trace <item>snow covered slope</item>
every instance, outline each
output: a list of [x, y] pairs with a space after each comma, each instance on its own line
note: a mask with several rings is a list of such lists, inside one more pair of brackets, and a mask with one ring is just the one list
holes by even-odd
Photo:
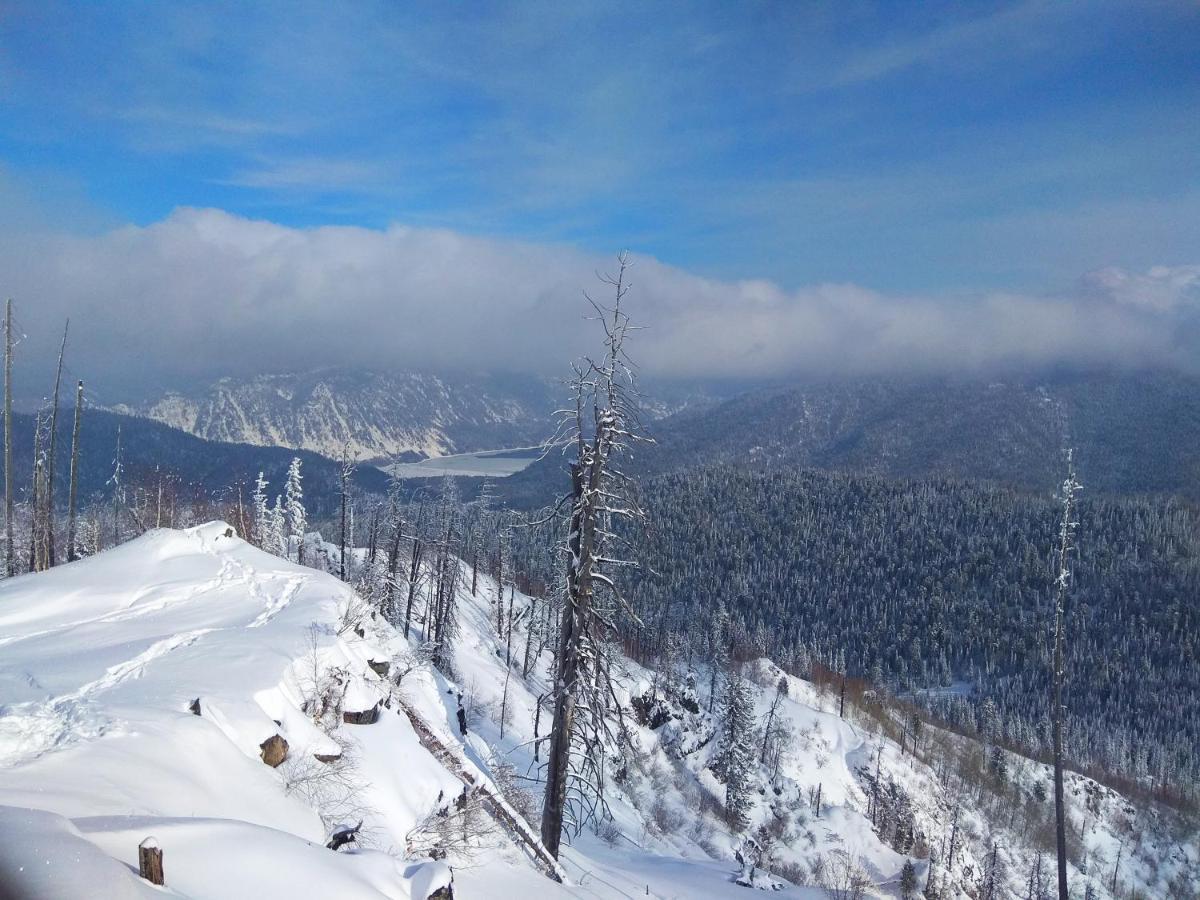
[[[163, 849], [166, 884], [172, 895], [200, 898], [425, 898], [448, 882], [454, 864], [457, 897], [644, 896], [647, 883], [661, 885], [660, 897], [724, 896], [731, 866], [702, 857], [694, 862], [639, 854], [602, 870], [576, 853], [566, 887], [550, 880], [514, 832], [529, 831], [488, 774], [498, 758], [484, 735], [461, 742], [455, 722], [458, 689], [423, 662], [404, 638], [364, 609], [351, 590], [331, 576], [263, 553], [239, 539], [221, 522], [183, 531], [159, 530], [87, 560], [0, 583], [0, 866], [4, 886], [35, 898], [151, 896], [136, 874], [138, 844], [152, 836]], [[486, 579], [479, 599], [462, 596], [465, 687], [504, 680], [485, 609], [496, 588]], [[449, 822], [469, 780], [490, 796], [472, 852], [439, 862], [421, 858], [421, 850], [437, 844], [441, 817]], [[323, 846], [337, 823], [363, 821], [359, 847], [334, 853]], [[287, 759], [276, 769], [264, 763], [265, 747], [277, 734], [287, 741]], [[497, 809], [507, 810], [515, 829], [496, 827]]]
[[[156, 531], [88, 560], [0, 584], [0, 883], [44, 898], [163, 896], [136, 876], [138, 843], [152, 836], [163, 850], [167, 895], [200, 898], [426, 898], [450, 882], [458, 898], [605, 897], [709, 898], [754, 896], [736, 878], [795, 897], [818, 897], [843, 862], [863, 874], [868, 895], [895, 896], [906, 859], [923, 880], [932, 848], [945, 898], [979, 896], [993, 847], [1002, 864], [1001, 885], [1020, 896], [1035, 858], [1027, 810], [994, 808], [956, 782], [955, 765], [929, 766], [855, 717], [838, 716], [836, 698], [762, 660], [747, 666], [755, 723], [765, 721], [781, 678], [788, 687], [775, 712], [790, 732], [779, 756], [750, 762], [755, 787], [748, 830], [734, 834], [721, 815], [724, 787], [712, 774], [716, 721], [708, 711], [708, 671], [679, 662], [654, 673], [618, 656], [613, 663], [632, 744], [610, 759], [607, 798], [611, 815], [580, 830], [562, 856], [566, 885], [549, 880], [529, 824], [539, 811], [535, 736], [545, 738], [548, 653], [525, 645], [546, 604], [505, 588], [515, 625], [510, 642], [497, 634], [498, 586], [484, 576], [474, 597], [464, 570], [450, 679], [427, 664], [419, 625], [408, 640], [334, 577], [260, 552], [214, 523], [185, 531]], [[1115, 865], [1122, 889], [1138, 888], [1147, 896], [1175, 896], [1200, 870], [1195, 835], [1172, 832], [1112, 792], [1073, 775], [1070, 813], [1081, 826], [1086, 874], [1072, 870], [1080, 889], [1087, 877], [1102, 898]], [[357, 842], [335, 853], [323, 846], [336, 826], [363, 823]], [[758, 859], [775, 874], [746, 874], [747, 836], [772, 845]], [[1045, 768], [1012, 757], [1009, 777], [1026, 785], [1045, 779]], [[455, 719], [461, 692], [470, 734], [461, 736]]]
[[[406, 834], [442, 793], [453, 794], [462, 785], [420, 747], [407, 721], [394, 714], [350, 737], [362, 771], [372, 776], [379, 850], [337, 855], [324, 848], [329, 829], [300, 782], [320, 764], [312, 754], [337, 755], [342, 749], [301, 711], [314, 658], [345, 671], [351, 694], [368, 709], [385, 691], [366, 661], [383, 650], [354, 633], [337, 634], [338, 617], [351, 599], [349, 591], [332, 577], [262, 554], [217, 523], [183, 532], [157, 531], [92, 559], [2, 583], [0, 597], [0, 832], [45, 835], [31, 847], [0, 842], [0, 868], [40, 896], [141, 896], [138, 881], [125, 866], [112, 866], [95, 851], [134, 865], [139, 841], [153, 835], [163, 848], [167, 885], [181, 895], [197, 897], [423, 897], [449, 877], [444, 864], [411, 862], [382, 850], [403, 849]], [[289, 760], [277, 769], [264, 764], [260, 744], [278, 733], [287, 739]], [[70, 885], [90, 882], [92, 891], [78, 894]]]

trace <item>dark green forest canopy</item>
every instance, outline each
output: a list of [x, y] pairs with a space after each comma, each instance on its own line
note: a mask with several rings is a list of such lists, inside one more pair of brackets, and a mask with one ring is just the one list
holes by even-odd
[[[1049, 701], [1053, 557], [1060, 510], [1054, 499], [948, 480], [897, 480], [816, 472], [756, 472], [734, 467], [712, 467], [651, 478], [643, 488], [653, 525], [641, 540], [647, 569], [631, 592], [648, 625], [643, 640], [674, 631], [700, 640], [719, 600], [728, 606], [743, 653], [762, 653], [802, 669], [812, 659], [885, 683], [900, 692], [970, 681], [976, 701], [990, 696], [999, 707], [1009, 739], [1035, 748], [1043, 746]], [[1082, 501], [1069, 610], [1067, 696], [1072, 757], [1134, 776], [1195, 780], [1200, 729], [1200, 611], [1200, 516], [1194, 506], [1174, 499], [1092, 499]], [[936, 701], [943, 711], [973, 722], [971, 706], [956, 699]]]

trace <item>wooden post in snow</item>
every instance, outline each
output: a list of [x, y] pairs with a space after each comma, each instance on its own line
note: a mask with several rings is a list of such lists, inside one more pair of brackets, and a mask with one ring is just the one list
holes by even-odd
[[138, 848], [139, 868], [139, 876], [155, 885], [164, 885], [163, 856], [155, 838], [148, 837], [140, 843]]

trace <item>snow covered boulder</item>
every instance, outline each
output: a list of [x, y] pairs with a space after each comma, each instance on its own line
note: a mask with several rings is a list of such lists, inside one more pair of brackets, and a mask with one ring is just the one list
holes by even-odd
[[367, 709], [359, 711], [347, 710], [343, 712], [343, 719], [346, 724], [359, 725], [371, 725], [378, 721], [379, 715], [379, 702]]
[[360, 725], [368, 725], [375, 724], [378, 720], [382, 699], [376, 690], [366, 685], [360, 679], [350, 682], [343, 700], [343, 720], [345, 724]]

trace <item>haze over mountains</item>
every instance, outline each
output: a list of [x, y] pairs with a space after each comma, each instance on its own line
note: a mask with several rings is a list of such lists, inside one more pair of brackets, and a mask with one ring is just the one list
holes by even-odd
[[[730, 465], [760, 470], [810, 468], [905, 478], [941, 477], [985, 481], [1045, 495], [1055, 489], [1061, 477], [1062, 447], [1075, 446], [1082, 479], [1090, 493], [1200, 495], [1200, 378], [1167, 371], [1059, 372], [1019, 378], [955, 377], [844, 379], [753, 387], [737, 383], [656, 382], [646, 386], [647, 417], [655, 442], [640, 449], [631, 465], [642, 474], [660, 474], [696, 465]], [[151, 420], [216, 444], [301, 450], [336, 459], [346, 445], [362, 465], [540, 444], [554, 432], [554, 413], [566, 400], [566, 386], [538, 377], [473, 375], [460, 378], [424, 373], [329, 369], [222, 380], [196, 390], [110, 407], [114, 412]], [[562, 462], [554, 453], [498, 485], [507, 501], [526, 508], [547, 502], [563, 484]], [[212, 465], [196, 470], [197, 455], [171, 453], [185, 481], [212, 484]], [[114, 441], [111, 434], [85, 451], [98, 473], [110, 465]], [[253, 468], [254, 451], [247, 447], [218, 454]], [[144, 426], [128, 423], [126, 447], [137, 449]], [[286, 454], [280, 453], [261, 464], [274, 471]]]

